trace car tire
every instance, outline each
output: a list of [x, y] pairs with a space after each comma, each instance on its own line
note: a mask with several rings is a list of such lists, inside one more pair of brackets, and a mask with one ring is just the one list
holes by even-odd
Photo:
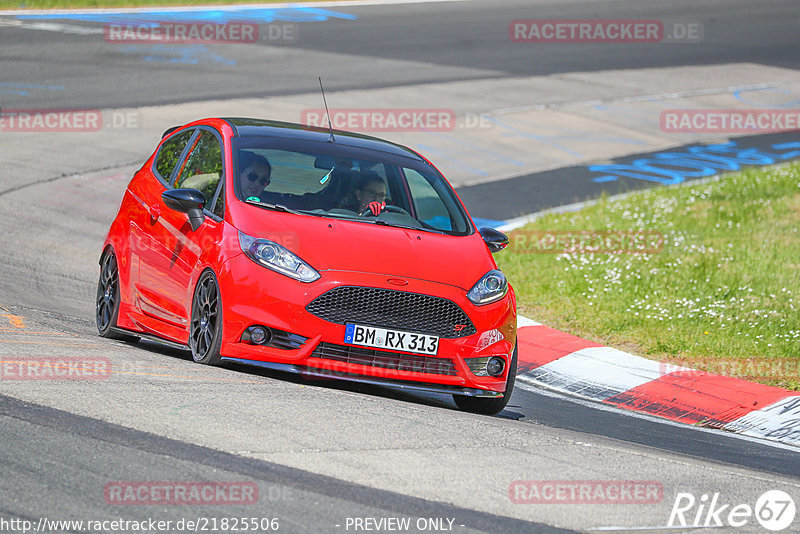
[[484, 398], [459, 395], [453, 395], [455, 402], [459, 409], [469, 412], [485, 415], [494, 415], [501, 412], [505, 407], [509, 401], [514, 387], [517, 370], [518, 349], [515, 341], [515, 346], [510, 363], [507, 382], [503, 397], [493, 398]]
[[139, 342], [139, 337], [122, 333], [117, 330], [117, 324], [119, 309], [120, 292], [119, 287], [119, 273], [117, 261], [113, 249], [108, 248], [101, 258], [96, 303], [96, 323], [99, 335], [105, 338], [114, 339], [131, 343]]
[[219, 287], [215, 276], [212, 271], [208, 270], [201, 275], [196, 287], [192, 301], [192, 309], [190, 325], [189, 345], [194, 361], [202, 364], [213, 365], [218, 365], [221, 361], [220, 349], [222, 340], [222, 308]]

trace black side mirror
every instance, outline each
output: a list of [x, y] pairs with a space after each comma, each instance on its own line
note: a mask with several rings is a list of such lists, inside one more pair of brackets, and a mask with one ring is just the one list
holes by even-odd
[[199, 190], [187, 188], [185, 189], [176, 189], [168, 190], [162, 193], [162, 198], [167, 207], [179, 212], [185, 213], [189, 216], [189, 220], [193, 231], [198, 229], [205, 219], [203, 211], [205, 203], [205, 197]]
[[479, 232], [491, 253], [495, 253], [504, 249], [509, 243], [508, 236], [503, 233], [491, 228], [480, 228]]

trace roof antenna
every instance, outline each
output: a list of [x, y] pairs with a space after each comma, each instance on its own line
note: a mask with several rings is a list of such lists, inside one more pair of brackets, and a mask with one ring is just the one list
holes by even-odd
[[327, 104], [325, 97], [323, 85], [320, 77], [318, 77], [325, 107], [327, 116], [329, 129], [330, 133], [330, 137], [329, 142], [335, 142], [334, 134], [333, 131], [329, 112]]

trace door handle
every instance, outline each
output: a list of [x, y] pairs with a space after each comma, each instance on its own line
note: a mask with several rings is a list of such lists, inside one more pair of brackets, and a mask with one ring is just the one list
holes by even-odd
[[161, 214], [161, 210], [159, 206], [157, 205], [152, 205], [150, 208], [151, 223], [153, 223], [157, 221]]

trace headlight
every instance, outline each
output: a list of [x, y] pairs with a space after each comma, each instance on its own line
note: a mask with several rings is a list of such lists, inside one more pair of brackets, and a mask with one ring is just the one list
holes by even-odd
[[239, 231], [239, 242], [242, 250], [249, 258], [263, 266], [302, 282], [312, 282], [320, 278], [320, 274], [296, 255], [284, 247], [270, 240], [252, 237]]
[[504, 297], [508, 290], [508, 284], [506, 279], [502, 272], [498, 270], [491, 270], [480, 279], [467, 294], [470, 301], [477, 305], [482, 305], [497, 301]]

